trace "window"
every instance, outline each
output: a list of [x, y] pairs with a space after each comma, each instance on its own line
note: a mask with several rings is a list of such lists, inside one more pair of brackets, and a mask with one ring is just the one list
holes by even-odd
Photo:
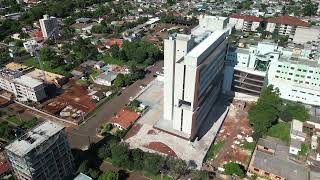
[[311, 70], [309, 70], [309, 73], [313, 73], [313, 71]]
[[307, 70], [303, 70], [303, 72], [307, 72]]
[[269, 150], [269, 148], [265, 147], [264, 146], [264, 150]]
[[282, 65], [278, 65], [278, 67], [282, 67]]
[[293, 75], [293, 73], [289, 73], [289, 75]]
[[301, 71], [301, 69], [298, 69], [298, 71]]
[[268, 176], [270, 175], [270, 173], [266, 172], [263, 173]]
[[280, 73], [280, 70], [275, 71], [279, 73]]
[[275, 78], [279, 78], [280, 77], [276, 75]]
[[259, 172], [259, 169], [255, 168], [254, 167], [254, 171]]
[[287, 80], [291, 80], [291, 78], [287, 78]]
[[307, 78], [311, 79], [311, 76], [307, 76]]
[[293, 67], [289, 68], [293, 70], [295, 68]]

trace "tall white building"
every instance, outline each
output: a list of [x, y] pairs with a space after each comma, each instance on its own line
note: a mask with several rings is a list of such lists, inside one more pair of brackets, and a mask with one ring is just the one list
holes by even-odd
[[163, 118], [177, 133], [192, 140], [197, 134], [196, 133], [207, 116], [219, 94], [222, 85], [224, 62], [227, 50], [227, 39], [231, 29], [227, 27], [228, 19], [224, 17], [204, 16], [199, 19], [199, 25], [191, 31], [191, 35], [179, 34], [174, 34], [164, 41], [164, 111]]
[[42, 33], [43, 33], [43, 36], [45, 39], [50, 37], [57, 38], [58, 36], [58, 25], [57, 18], [53, 17], [49, 17], [48, 15], [44, 15], [43, 17], [44, 18], [39, 20]]
[[70, 179], [70, 175], [74, 174], [74, 167], [73, 158], [70, 147], [68, 143], [66, 134], [64, 131], [64, 127], [58, 124], [51, 122], [44, 122], [34, 128], [18, 139], [17, 139], [5, 147], [6, 154], [10, 162], [15, 175], [17, 179], [26, 180], [41, 180], [39, 179], [57, 180]]

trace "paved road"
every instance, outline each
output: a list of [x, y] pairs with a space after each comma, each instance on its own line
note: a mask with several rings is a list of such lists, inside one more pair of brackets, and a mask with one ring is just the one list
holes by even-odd
[[90, 119], [84, 124], [74, 129], [67, 129], [69, 142], [72, 148], [84, 149], [87, 148], [90, 143], [99, 141], [100, 139], [96, 136], [96, 132], [99, 127], [104, 123], [110, 121], [113, 115], [117, 112], [122, 108], [129, 102], [130, 97], [134, 97], [140, 90], [140, 85], [144, 84], [146, 85], [150, 83], [150, 82], [156, 78], [152, 76], [158, 71], [162, 71], [161, 70], [163, 66], [163, 61], [161, 61], [152, 66], [147, 69], [152, 73], [147, 74], [145, 78], [137, 81], [123, 90], [121, 96], [116, 96], [108, 102], [100, 107], [95, 116]]

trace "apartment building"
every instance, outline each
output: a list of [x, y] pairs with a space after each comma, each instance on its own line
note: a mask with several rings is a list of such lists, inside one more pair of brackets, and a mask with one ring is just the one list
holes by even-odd
[[268, 19], [267, 18], [267, 22], [266, 31], [267, 31], [272, 33], [276, 31], [280, 34], [278, 35], [288, 35], [286, 36], [294, 35], [297, 27], [301, 26], [302, 27], [308, 27], [309, 25], [309, 23], [298, 18], [293, 16], [284, 15], [284, 16], [273, 17]]
[[19, 71], [2, 68], [4, 69], [0, 69], [0, 88], [14, 94], [19, 101], [26, 101], [30, 100], [36, 102], [40, 101], [46, 98], [45, 87], [44, 83], [41, 81], [28, 76]]
[[260, 24], [263, 20], [264, 19], [254, 16], [250, 15], [232, 14], [230, 17], [229, 22], [230, 24], [235, 25], [235, 29], [245, 31], [257, 31], [260, 26]]
[[220, 92], [222, 84], [224, 64], [227, 48], [227, 39], [231, 28], [227, 27], [228, 18], [211, 16], [205, 16], [199, 18], [199, 25], [191, 31], [191, 35], [179, 34], [174, 34], [164, 41], [164, 112], [163, 117], [167, 123], [166, 125], [174, 129], [175, 133], [186, 138], [191, 139], [195, 137], [199, 128], [214, 104]]
[[58, 23], [57, 18], [53, 17], [49, 17], [48, 15], [44, 15], [43, 17], [44, 18], [39, 20], [40, 25], [43, 36], [45, 39], [51, 37], [51, 36], [56, 39], [57, 37], [58, 39]]
[[17, 179], [26, 180], [41, 180], [45, 179], [50, 180], [58, 180], [67, 179], [68, 176], [74, 173], [74, 166], [72, 153], [68, 143], [66, 134], [63, 126], [53, 122], [46, 121], [27, 132], [27, 133], [18, 139], [17, 139], [5, 147], [6, 154], [11, 164], [14, 174]]

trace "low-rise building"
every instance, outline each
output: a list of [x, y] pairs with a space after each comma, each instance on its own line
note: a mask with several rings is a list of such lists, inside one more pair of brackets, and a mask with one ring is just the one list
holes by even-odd
[[283, 15], [285, 16], [281, 16], [269, 18], [267, 20], [266, 32], [267, 31], [272, 33], [275, 32], [275, 31], [279, 33], [279, 35], [294, 35], [297, 27], [300, 26], [304, 27], [308, 27], [309, 25], [309, 23], [298, 18], [293, 16]]
[[133, 111], [126, 109], [122, 109], [116, 114], [117, 115], [113, 117], [111, 121], [113, 125], [114, 125], [119, 128], [125, 130], [129, 128], [140, 116], [140, 115]]
[[104, 72], [97, 76], [94, 82], [97, 84], [107, 86], [112, 86], [114, 80], [116, 79], [117, 75], [117, 74], [110, 72]]
[[294, 180], [308, 180], [308, 171], [304, 164], [300, 164], [289, 159], [289, 148], [285, 145], [279, 140], [269, 137], [264, 138], [259, 139], [257, 145], [250, 162], [248, 169], [248, 175], [252, 175], [256, 174], [259, 176], [265, 177], [272, 180], [287, 180], [285, 179]]
[[260, 26], [260, 24], [263, 20], [264, 19], [255, 16], [249, 15], [233, 14], [230, 16], [229, 23], [230, 24], [235, 25], [235, 29], [245, 31], [257, 31]]
[[23, 74], [19, 71], [12, 70], [4, 68], [0, 70], [0, 88], [10, 92], [15, 95], [17, 99], [21, 101], [25, 101], [30, 100], [36, 102], [40, 101], [46, 98], [46, 94], [44, 90], [45, 86], [43, 82]]

